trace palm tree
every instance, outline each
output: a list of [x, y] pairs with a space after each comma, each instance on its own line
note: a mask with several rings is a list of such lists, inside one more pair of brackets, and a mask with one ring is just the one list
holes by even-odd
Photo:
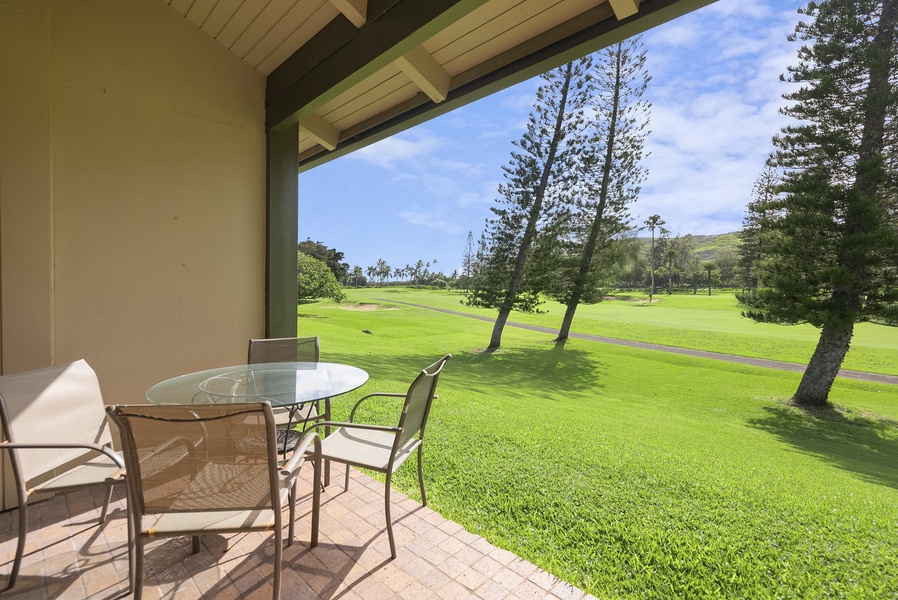
[[645, 221], [645, 225], [651, 230], [651, 249], [650, 260], [651, 282], [649, 293], [649, 302], [651, 304], [655, 286], [655, 281], [654, 277], [655, 273], [655, 229], [658, 228], [663, 231], [663, 226], [665, 223], [658, 214], [653, 214]]

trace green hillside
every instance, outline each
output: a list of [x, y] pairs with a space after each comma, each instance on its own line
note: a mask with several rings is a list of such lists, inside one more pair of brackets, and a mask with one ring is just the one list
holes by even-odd
[[693, 239], [695, 243], [695, 252], [704, 260], [714, 260], [718, 252], [723, 249], [728, 249], [738, 254], [739, 247], [741, 242], [736, 232], [716, 235], [694, 235]]
[[[720, 251], [726, 249], [738, 254], [740, 242], [737, 232], [712, 235], [692, 235], [696, 254], [703, 260], [715, 260]], [[651, 237], [638, 237], [639, 242], [647, 248], [651, 242]]]

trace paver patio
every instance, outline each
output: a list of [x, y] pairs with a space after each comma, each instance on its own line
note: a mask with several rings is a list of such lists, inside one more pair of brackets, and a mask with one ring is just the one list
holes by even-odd
[[[333, 465], [332, 483], [323, 494], [319, 546], [309, 549], [311, 469], [305, 468], [297, 510], [296, 541], [284, 551], [282, 599], [406, 600], [515, 599], [589, 599], [593, 597], [539, 569], [535, 565], [493, 545], [398, 492], [392, 492], [398, 557], [390, 561], [383, 511], [383, 484], [353, 468], [349, 492], [343, 492], [343, 466]], [[124, 493], [123, 487], [104, 526], [97, 525], [102, 497], [101, 491], [68, 493], [36, 504], [30, 508], [26, 554], [16, 587], [0, 597], [24, 600], [127, 598], [128, 578]], [[144, 599], [268, 599], [272, 597], [273, 537], [267, 533], [203, 536], [201, 553], [193, 555], [189, 538], [154, 540], [146, 545]], [[17, 512], [0, 513], [0, 585], [5, 586], [16, 544]]]

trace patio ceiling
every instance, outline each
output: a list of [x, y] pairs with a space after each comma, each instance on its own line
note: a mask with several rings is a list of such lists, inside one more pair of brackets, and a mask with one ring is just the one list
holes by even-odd
[[165, 0], [172, 8], [267, 78], [266, 108], [268, 127], [276, 131], [299, 123], [299, 171], [307, 169], [443, 113], [712, 2], [706, 0], [444, 0]]

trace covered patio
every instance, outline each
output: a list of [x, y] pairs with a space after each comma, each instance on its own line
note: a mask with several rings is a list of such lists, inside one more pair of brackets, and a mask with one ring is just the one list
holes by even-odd
[[[150, 386], [177, 375], [244, 362], [247, 339], [297, 335], [296, 249], [299, 202], [325, 202], [329, 199], [300, 197], [299, 173], [700, 7], [714, 0], [125, 0], [9, 0], [0, 4], [0, 367], [0, 376], [85, 359], [97, 372], [106, 404], [144, 403]], [[339, 598], [582, 597], [581, 593], [406, 499], [398, 522], [402, 549], [396, 561], [385, 560], [379, 497], [371, 502], [366, 478], [360, 475], [349, 495], [329, 487], [320, 548], [310, 553], [301, 543], [289, 549], [284, 596]], [[21, 581], [8, 598], [112, 598], [127, 587], [122, 500], [106, 527], [91, 526], [98, 499], [78, 492], [37, 504]], [[167, 598], [271, 596], [254, 566], [270, 564], [270, 553], [259, 536], [206, 539], [207, 552], [194, 556], [177, 542], [161, 542], [149, 551], [147, 589]], [[15, 501], [9, 465], [0, 463], [3, 560], [11, 553]]]
[[[281, 598], [290, 599], [386, 600], [463, 599], [580, 600], [594, 598], [528, 562], [496, 546], [394, 490], [393, 495], [398, 558], [391, 560], [383, 522], [382, 503], [383, 484], [353, 469], [348, 493], [342, 490], [343, 465], [334, 465], [334, 480], [322, 497], [320, 542], [316, 548], [309, 549], [311, 468], [300, 485], [305, 494], [299, 501], [296, 542], [285, 549]], [[97, 525], [103, 494], [84, 491], [57, 496], [34, 505], [27, 550], [17, 586], [2, 597], [26, 600], [128, 598], [128, 569], [124, 498], [117, 496], [105, 525]], [[189, 538], [162, 539], [147, 544], [144, 599], [270, 599], [272, 593], [273, 551], [271, 534], [252, 533], [203, 537], [201, 553], [192, 555]], [[8, 573], [14, 550], [17, 525], [13, 514], [0, 514], [0, 569]]]

